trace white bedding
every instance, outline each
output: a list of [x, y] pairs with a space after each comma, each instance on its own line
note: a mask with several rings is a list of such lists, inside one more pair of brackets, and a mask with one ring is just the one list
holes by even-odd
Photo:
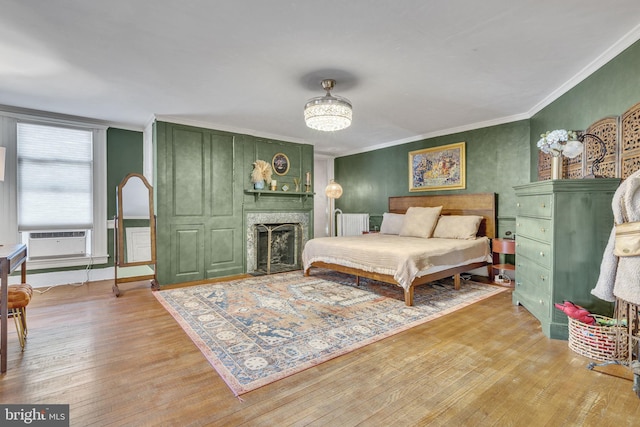
[[390, 275], [407, 291], [414, 278], [438, 271], [477, 262], [491, 262], [489, 239], [485, 237], [479, 237], [473, 240], [407, 237], [377, 233], [358, 236], [314, 238], [306, 243], [302, 257], [305, 272], [313, 262], [324, 262], [381, 274]]

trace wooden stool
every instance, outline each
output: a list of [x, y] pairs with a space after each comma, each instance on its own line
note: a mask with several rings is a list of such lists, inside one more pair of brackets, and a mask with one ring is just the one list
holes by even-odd
[[24, 350], [27, 333], [26, 307], [29, 303], [32, 296], [32, 287], [27, 284], [21, 284], [19, 285], [9, 285], [8, 290], [8, 297], [7, 304], [8, 312], [14, 319], [16, 325], [16, 329], [22, 350]]

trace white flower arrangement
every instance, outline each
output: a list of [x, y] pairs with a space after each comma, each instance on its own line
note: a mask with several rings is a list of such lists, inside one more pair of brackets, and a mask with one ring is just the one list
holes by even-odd
[[577, 133], [574, 131], [569, 131], [562, 129], [548, 131], [541, 135], [541, 139], [537, 143], [537, 147], [543, 152], [556, 157], [563, 155], [569, 158], [574, 158], [582, 153], [582, 144], [578, 139]]

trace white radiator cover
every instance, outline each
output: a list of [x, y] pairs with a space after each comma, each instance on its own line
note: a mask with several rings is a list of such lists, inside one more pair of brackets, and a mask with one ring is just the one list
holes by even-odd
[[369, 214], [351, 213], [344, 214], [338, 212], [336, 221], [337, 229], [337, 236], [351, 236], [360, 235], [364, 232], [369, 232]]
[[86, 252], [86, 245], [87, 233], [84, 231], [67, 231], [45, 232], [30, 232], [28, 239], [28, 252], [29, 258], [51, 258], [69, 256], [83, 256]]

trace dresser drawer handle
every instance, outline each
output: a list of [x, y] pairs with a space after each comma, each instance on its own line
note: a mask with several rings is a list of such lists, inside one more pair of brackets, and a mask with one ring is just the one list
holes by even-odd
[[541, 274], [540, 279], [540, 280], [544, 282], [546, 280], [545, 276], [542, 276]]
[[545, 255], [545, 253], [541, 251], [540, 254], [541, 257], [544, 257]]
[[544, 305], [544, 300], [539, 300], [540, 305]]
[[520, 207], [521, 206], [519, 202], [515, 204], [517, 205], [515, 206]]
[[545, 203], [541, 203], [541, 208], [545, 208], [546, 207]]
[[542, 233], [546, 232], [546, 229], [545, 228], [541, 228], [540, 230]]

